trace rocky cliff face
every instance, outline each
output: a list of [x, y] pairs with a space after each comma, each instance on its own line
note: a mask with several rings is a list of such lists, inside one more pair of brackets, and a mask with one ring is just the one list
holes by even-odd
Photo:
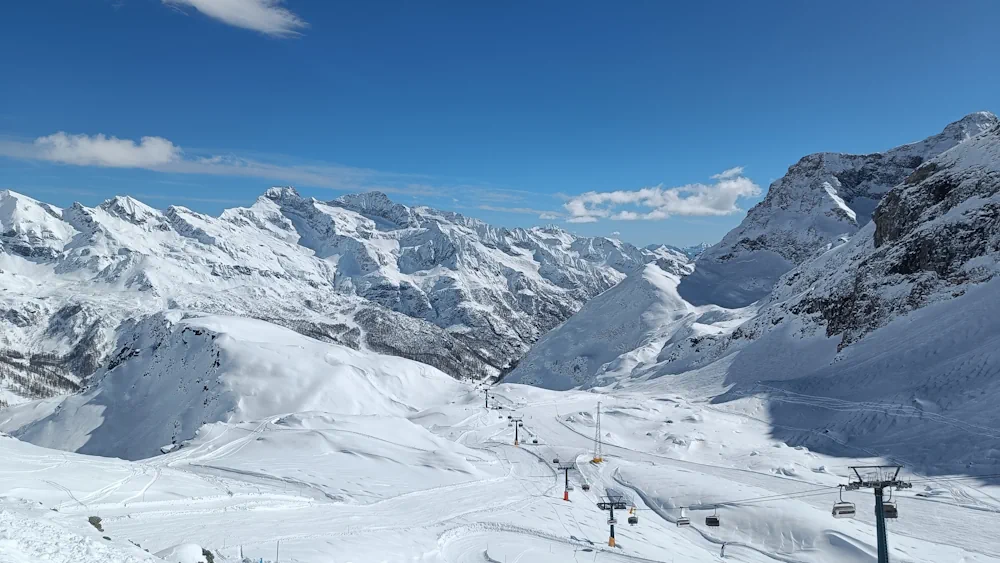
[[841, 346], [845, 346], [901, 315], [935, 302], [960, 296], [971, 287], [990, 281], [997, 274], [1000, 257], [1000, 130], [999, 126], [921, 166], [900, 185], [886, 195], [875, 211], [872, 225], [862, 231], [842, 252], [816, 263], [817, 268], [807, 265], [789, 277], [775, 299], [803, 290], [802, 298], [788, 305], [791, 312], [817, 315], [825, 325], [828, 335], [842, 335]]
[[694, 304], [714, 303], [728, 307], [742, 307], [768, 295], [780, 276], [816, 254], [841, 243], [868, 223], [877, 204], [890, 189], [904, 180], [924, 162], [995, 126], [998, 118], [989, 112], [978, 112], [948, 125], [942, 132], [917, 143], [906, 145], [881, 153], [859, 155], [820, 153], [807, 156], [789, 168], [788, 173], [771, 185], [764, 200], [752, 208], [743, 222], [720, 242], [698, 257], [695, 273], [684, 280], [680, 287], [681, 294]]

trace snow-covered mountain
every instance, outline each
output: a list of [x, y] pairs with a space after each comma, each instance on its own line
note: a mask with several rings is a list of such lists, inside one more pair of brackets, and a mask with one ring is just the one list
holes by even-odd
[[[274, 188], [249, 207], [228, 210], [214, 218], [177, 206], [162, 212], [129, 197], [116, 197], [92, 208], [77, 204], [63, 210], [10, 191], [0, 192], [0, 318], [4, 324], [0, 345], [15, 359], [3, 362], [5, 387], [16, 395], [50, 395], [75, 389], [81, 378], [95, 372], [112, 352], [123, 327], [163, 311], [179, 310], [257, 318], [279, 324], [309, 336], [353, 348], [417, 359], [457, 377], [478, 377], [497, 373], [546, 331], [567, 318], [589, 299], [619, 282], [627, 273], [662, 257], [662, 252], [640, 249], [613, 239], [576, 237], [556, 227], [506, 230], [458, 214], [394, 203], [381, 193], [350, 195], [326, 202], [301, 197], [292, 188]], [[45, 364], [50, 374], [41, 377], [23, 367]], [[0, 400], [17, 401], [17, 397], [5, 394]]]
[[108, 365], [97, 372], [85, 392], [8, 408], [0, 416], [0, 429], [41, 446], [102, 456], [136, 459], [157, 455], [161, 447], [192, 439], [200, 428], [207, 423], [254, 420], [285, 414], [312, 411], [351, 415], [403, 416], [449, 399], [463, 390], [457, 380], [430, 366], [405, 359], [352, 350], [344, 346], [324, 343], [263, 321], [242, 318], [192, 315], [176, 311], [150, 316], [122, 331]]
[[[632, 389], [667, 388], [678, 378], [693, 386], [717, 381], [729, 390], [713, 400], [719, 404], [752, 395], [766, 397], [767, 417], [779, 439], [837, 456], [880, 455], [932, 472], [963, 471], [967, 464], [1000, 464], [1000, 415], [992, 404], [1000, 392], [1000, 275], [1000, 128], [999, 124], [920, 165], [885, 195], [863, 227], [843, 244], [816, 255], [782, 276], [769, 296], [751, 308], [735, 309], [692, 305], [675, 290], [691, 278], [651, 277], [652, 265], [584, 306], [581, 312], [541, 339], [509, 377], [511, 381], [523, 381], [551, 388], [614, 386]], [[653, 280], [669, 281], [652, 292]], [[608, 337], [618, 327], [620, 336]]]
[[729, 310], [713, 305], [696, 307], [683, 300], [677, 293], [677, 287], [682, 277], [691, 271], [691, 263], [661, 260], [634, 273], [621, 283], [590, 301], [575, 315], [539, 340], [503, 381], [530, 384], [558, 390], [606, 385], [631, 376], [638, 367], [654, 361], [663, 347], [673, 340], [720, 332], [719, 326], [738, 325], [747, 312]]
[[789, 168], [788, 173], [771, 185], [764, 200], [752, 208], [739, 226], [698, 257], [695, 272], [682, 281], [679, 291], [686, 300], [697, 305], [712, 303], [727, 307], [743, 307], [768, 295], [779, 277], [815, 254], [842, 242], [869, 222], [874, 208], [884, 195], [923, 163], [997, 124], [998, 118], [990, 112], [977, 112], [950, 124], [940, 133], [916, 143], [901, 146], [882, 153], [859, 155], [835, 153], [819, 153], [806, 156]]

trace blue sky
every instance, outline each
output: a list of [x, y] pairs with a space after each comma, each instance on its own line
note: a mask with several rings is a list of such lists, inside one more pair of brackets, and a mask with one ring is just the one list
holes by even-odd
[[1000, 19], [1000, 3], [989, 0], [931, 1], [603, 2], [548, 0], [544, 2], [244, 0], [40, 0], [4, 3], [0, 13], [0, 185], [61, 206], [78, 200], [91, 206], [115, 194], [130, 194], [158, 207], [176, 204], [214, 214], [226, 207], [249, 204], [270, 185], [293, 184], [304, 194], [328, 200], [348, 192], [382, 188], [398, 201], [453, 209], [506, 227], [556, 223], [581, 234], [613, 234], [634, 243], [690, 244], [720, 239], [798, 157], [821, 150], [869, 152], [924, 138], [969, 112], [1000, 109], [999, 36], [989, 24]]

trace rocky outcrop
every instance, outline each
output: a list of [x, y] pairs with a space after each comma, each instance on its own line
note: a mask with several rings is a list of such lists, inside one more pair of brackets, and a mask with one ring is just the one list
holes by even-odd
[[868, 223], [877, 204], [890, 189], [904, 180], [926, 161], [995, 126], [998, 118], [989, 112], [978, 112], [948, 125], [942, 132], [917, 143], [906, 145], [881, 153], [854, 155], [835, 153], [819, 153], [807, 156], [789, 168], [787, 174], [772, 184], [764, 200], [751, 209], [742, 223], [720, 242], [699, 256], [694, 274], [683, 280], [679, 292], [694, 304], [714, 303], [728, 307], [742, 307], [767, 296], [782, 275], [817, 254], [841, 243]]

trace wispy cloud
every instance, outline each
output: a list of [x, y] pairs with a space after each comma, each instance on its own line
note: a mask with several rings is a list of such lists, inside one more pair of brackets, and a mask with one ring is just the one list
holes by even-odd
[[172, 201], [185, 201], [201, 203], [213, 203], [237, 205], [245, 204], [246, 200], [231, 198], [216, 198], [196, 197], [173, 194], [136, 193], [131, 195], [140, 200], [159, 200]]
[[162, 137], [142, 137], [139, 142], [110, 137], [100, 134], [92, 136], [82, 135], [69, 135], [63, 132], [37, 138], [34, 142], [33, 153], [38, 159], [72, 165], [135, 168], [147, 168], [167, 164], [180, 159], [181, 149]]
[[178, 8], [190, 7], [207, 16], [233, 26], [256, 31], [270, 36], [283, 37], [298, 35], [300, 30], [308, 26], [307, 22], [283, 6], [284, 0], [161, 0], [164, 4]]
[[560, 217], [560, 215], [553, 211], [541, 210], [525, 207], [507, 207], [488, 205], [479, 205], [478, 209], [482, 210], [507, 213], [525, 214], [536, 215], [541, 219], [548, 220], [556, 219]]
[[[627, 221], [638, 220], [662, 220], [674, 215], [693, 216], [723, 216], [743, 211], [736, 204], [738, 199], [757, 196], [761, 193], [760, 187], [742, 174], [742, 167], [736, 167], [712, 176], [715, 182], [710, 184], [697, 183], [666, 189], [662, 185], [631, 191], [589, 192], [572, 197], [563, 204], [569, 216], [567, 221], [571, 223], [589, 223], [604, 219]], [[630, 206], [638, 209], [619, 209], [623, 206]]]
[[711, 176], [712, 179], [716, 179], [721, 180], [733, 178], [738, 177], [743, 175], [744, 167], [742, 166], [737, 166], [726, 170], [722, 172]]
[[280, 164], [230, 155], [201, 156], [188, 153], [181, 147], [162, 137], [146, 136], [137, 141], [99, 134], [83, 135], [60, 132], [31, 140], [0, 140], [0, 156], [25, 160], [88, 167], [145, 169], [164, 173], [259, 178], [277, 183], [345, 190], [379, 190], [389, 193], [430, 196], [439, 196], [450, 189], [425, 183], [426, 177], [329, 164]]

